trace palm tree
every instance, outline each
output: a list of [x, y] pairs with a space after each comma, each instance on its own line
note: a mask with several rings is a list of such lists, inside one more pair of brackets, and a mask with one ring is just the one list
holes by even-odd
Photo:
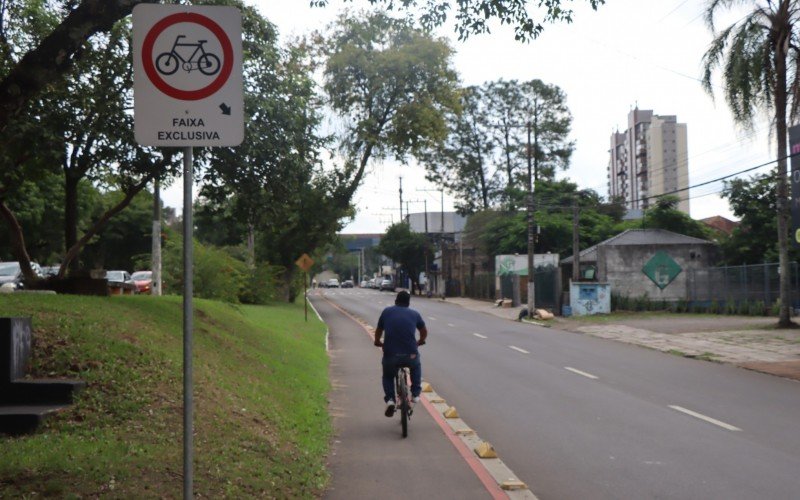
[[788, 250], [789, 216], [787, 173], [787, 119], [797, 118], [800, 95], [800, 46], [795, 28], [800, 26], [800, 2], [796, 0], [752, 0], [752, 10], [744, 17], [718, 33], [713, 22], [720, 11], [749, 3], [742, 0], [710, 0], [705, 10], [705, 21], [715, 37], [703, 58], [704, 71], [703, 88], [713, 96], [712, 77], [714, 70], [721, 66], [725, 99], [737, 123], [749, 129], [753, 128], [755, 114], [765, 111], [771, 118], [777, 144], [777, 163], [776, 182], [781, 306], [778, 327], [791, 326], [790, 311], [790, 280]]

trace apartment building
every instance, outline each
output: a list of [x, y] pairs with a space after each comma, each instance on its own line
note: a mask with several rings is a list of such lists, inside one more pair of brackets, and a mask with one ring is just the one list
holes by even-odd
[[[677, 117], [673, 115], [655, 115], [652, 110], [641, 110], [637, 107], [628, 113], [628, 129], [623, 132], [613, 132], [610, 139], [610, 159], [608, 167], [608, 192], [611, 197], [621, 197], [629, 210], [642, 210], [652, 206], [657, 196], [687, 188], [689, 184], [688, 165], [687, 132], [686, 124], [677, 122]], [[678, 209], [689, 214], [690, 208], [687, 191], [680, 191], [674, 194], [680, 199]]]

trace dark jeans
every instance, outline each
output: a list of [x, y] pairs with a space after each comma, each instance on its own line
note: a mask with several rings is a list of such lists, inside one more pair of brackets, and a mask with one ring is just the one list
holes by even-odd
[[419, 396], [421, 392], [421, 363], [419, 354], [384, 354], [382, 361], [383, 372], [382, 375], [382, 382], [385, 396], [384, 402], [395, 400], [395, 391], [394, 378], [399, 367], [403, 365], [410, 367], [411, 383], [411, 390], [413, 398]]

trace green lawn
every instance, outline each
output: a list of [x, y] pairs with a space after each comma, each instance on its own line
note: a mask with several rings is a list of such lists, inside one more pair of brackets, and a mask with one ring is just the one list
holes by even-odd
[[[89, 384], [74, 407], [50, 419], [37, 434], [16, 438], [0, 436], [0, 497], [22, 498], [40, 495], [71, 498], [106, 496], [123, 498], [180, 497], [182, 488], [182, 303], [180, 297], [88, 297], [84, 296], [0, 295], [0, 316], [32, 316], [34, 330], [33, 377], [78, 378]], [[331, 433], [331, 423], [327, 412], [328, 360], [325, 350], [325, 326], [312, 314], [305, 323], [302, 305], [238, 306], [199, 299], [195, 301], [194, 367], [195, 401], [195, 493], [207, 498], [278, 497], [317, 497], [326, 484], [325, 458]]]

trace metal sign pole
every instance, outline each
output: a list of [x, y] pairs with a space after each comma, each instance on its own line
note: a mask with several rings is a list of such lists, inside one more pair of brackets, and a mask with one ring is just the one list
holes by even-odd
[[183, 253], [184, 258], [183, 275], [184, 279], [183, 302], [183, 344], [184, 392], [184, 462], [183, 466], [184, 474], [184, 499], [188, 500], [193, 497], [193, 419], [192, 348], [193, 314], [192, 300], [193, 290], [193, 239], [192, 198], [193, 174], [192, 170], [193, 156], [193, 147], [185, 147], [184, 152], [183, 179], [184, 184], [183, 211]]
[[305, 320], [307, 323], [308, 319], [308, 300], [307, 293], [308, 287], [307, 289], [308, 281], [308, 272], [305, 272], [304, 288], [305, 310]]

